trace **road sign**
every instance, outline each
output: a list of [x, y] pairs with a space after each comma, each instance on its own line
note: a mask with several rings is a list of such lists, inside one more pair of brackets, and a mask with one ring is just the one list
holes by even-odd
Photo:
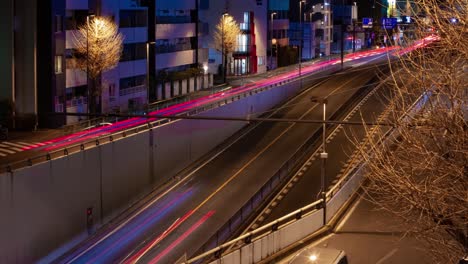
[[385, 29], [392, 29], [396, 27], [397, 23], [397, 18], [382, 18], [382, 27]]
[[362, 21], [363, 28], [372, 28], [373, 24], [373, 19], [371, 18], [363, 18]]

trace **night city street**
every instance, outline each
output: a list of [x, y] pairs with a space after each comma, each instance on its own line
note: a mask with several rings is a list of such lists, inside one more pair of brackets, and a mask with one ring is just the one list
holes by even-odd
[[0, 204], [0, 263], [223, 263], [242, 264], [265, 263], [303, 264], [468, 263], [468, 68], [467, 1], [409, 0], [345, 0], [180, 0], [4, 0], [0, 5], [2, 16], [0, 46]]

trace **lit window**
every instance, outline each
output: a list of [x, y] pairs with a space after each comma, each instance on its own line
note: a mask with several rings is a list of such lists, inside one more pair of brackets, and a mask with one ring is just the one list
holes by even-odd
[[62, 65], [63, 63], [63, 56], [59, 55], [55, 56], [55, 72], [56, 74], [60, 74], [63, 73]]

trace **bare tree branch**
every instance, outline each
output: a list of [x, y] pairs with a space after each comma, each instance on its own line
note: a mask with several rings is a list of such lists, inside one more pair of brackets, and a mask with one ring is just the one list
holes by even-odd
[[[418, 49], [401, 57], [398, 66], [392, 69], [391, 93], [389, 97], [388, 116], [387, 121], [398, 123], [395, 132], [386, 138], [381, 137], [387, 128], [379, 127], [372, 129], [366, 128], [368, 137], [365, 144], [357, 144], [361, 156], [368, 165], [367, 177], [370, 183], [366, 188], [370, 200], [380, 208], [390, 212], [405, 222], [405, 227], [425, 244], [436, 263], [455, 263], [468, 253], [468, 74], [467, 61], [468, 57], [467, 14], [468, 0], [416, 0], [417, 8], [425, 17], [416, 17], [416, 39], [423, 39], [432, 34], [436, 34], [441, 38], [424, 49]], [[420, 103], [414, 105], [416, 98], [420, 98]], [[402, 71], [397, 74], [396, 69]]]

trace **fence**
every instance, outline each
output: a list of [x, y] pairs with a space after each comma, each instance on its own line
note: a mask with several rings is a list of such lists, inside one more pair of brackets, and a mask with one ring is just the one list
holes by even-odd
[[[15, 161], [0, 167], [0, 173], [8, 172], [25, 167], [31, 166], [57, 158], [63, 157], [79, 151], [85, 151], [99, 145], [111, 142], [117, 139], [124, 138], [131, 135], [166, 124], [170, 120], [162, 119], [163, 120], [152, 121], [142, 125], [136, 126], [131, 128], [116, 132], [110, 135], [100, 136], [90, 140], [83, 141], [79, 143], [70, 145], [61, 149], [38, 155], [19, 161]], [[273, 89], [280, 86], [305, 78], [306, 76], [304, 75], [299, 78], [298, 77], [282, 80], [265, 86], [254, 88], [245, 88], [244, 90], [219, 100], [193, 109], [184, 113], [190, 116], [237, 101], [255, 94]], [[69, 132], [74, 132], [82, 130], [84, 128], [104, 122], [116, 121], [104, 116], [98, 118], [81, 122], [77, 124], [66, 127], [64, 131]], [[154, 104], [151, 109], [158, 109], [162, 107], [186, 101], [189, 99], [180, 97], [180, 100], [173, 100], [165, 101], [161, 104]], [[322, 72], [322, 71], [337, 67], [336, 65], [319, 67], [314, 73]]]
[[[237, 264], [251, 264], [259, 262], [267, 258], [316, 233], [321, 229], [325, 227], [323, 220], [323, 214], [325, 213], [327, 225], [334, 218], [343, 206], [358, 189], [363, 181], [363, 169], [365, 164], [354, 164], [348, 171], [325, 195], [326, 203], [325, 212], [324, 211], [324, 202], [322, 198], [302, 208], [288, 214], [274, 221], [247, 233], [201, 254], [184, 262], [185, 264], [205, 262], [212, 260], [210, 264], [226, 263]], [[410, 110], [399, 118], [400, 121], [407, 122], [411, 116], [418, 112], [425, 103], [429, 94], [424, 93], [420, 96], [409, 109]], [[379, 144], [386, 145], [392, 143], [390, 139], [399, 133], [398, 129], [393, 128], [384, 131]], [[229, 249], [235, 245], [235, 250], [223, 253], [222, 252]]]

